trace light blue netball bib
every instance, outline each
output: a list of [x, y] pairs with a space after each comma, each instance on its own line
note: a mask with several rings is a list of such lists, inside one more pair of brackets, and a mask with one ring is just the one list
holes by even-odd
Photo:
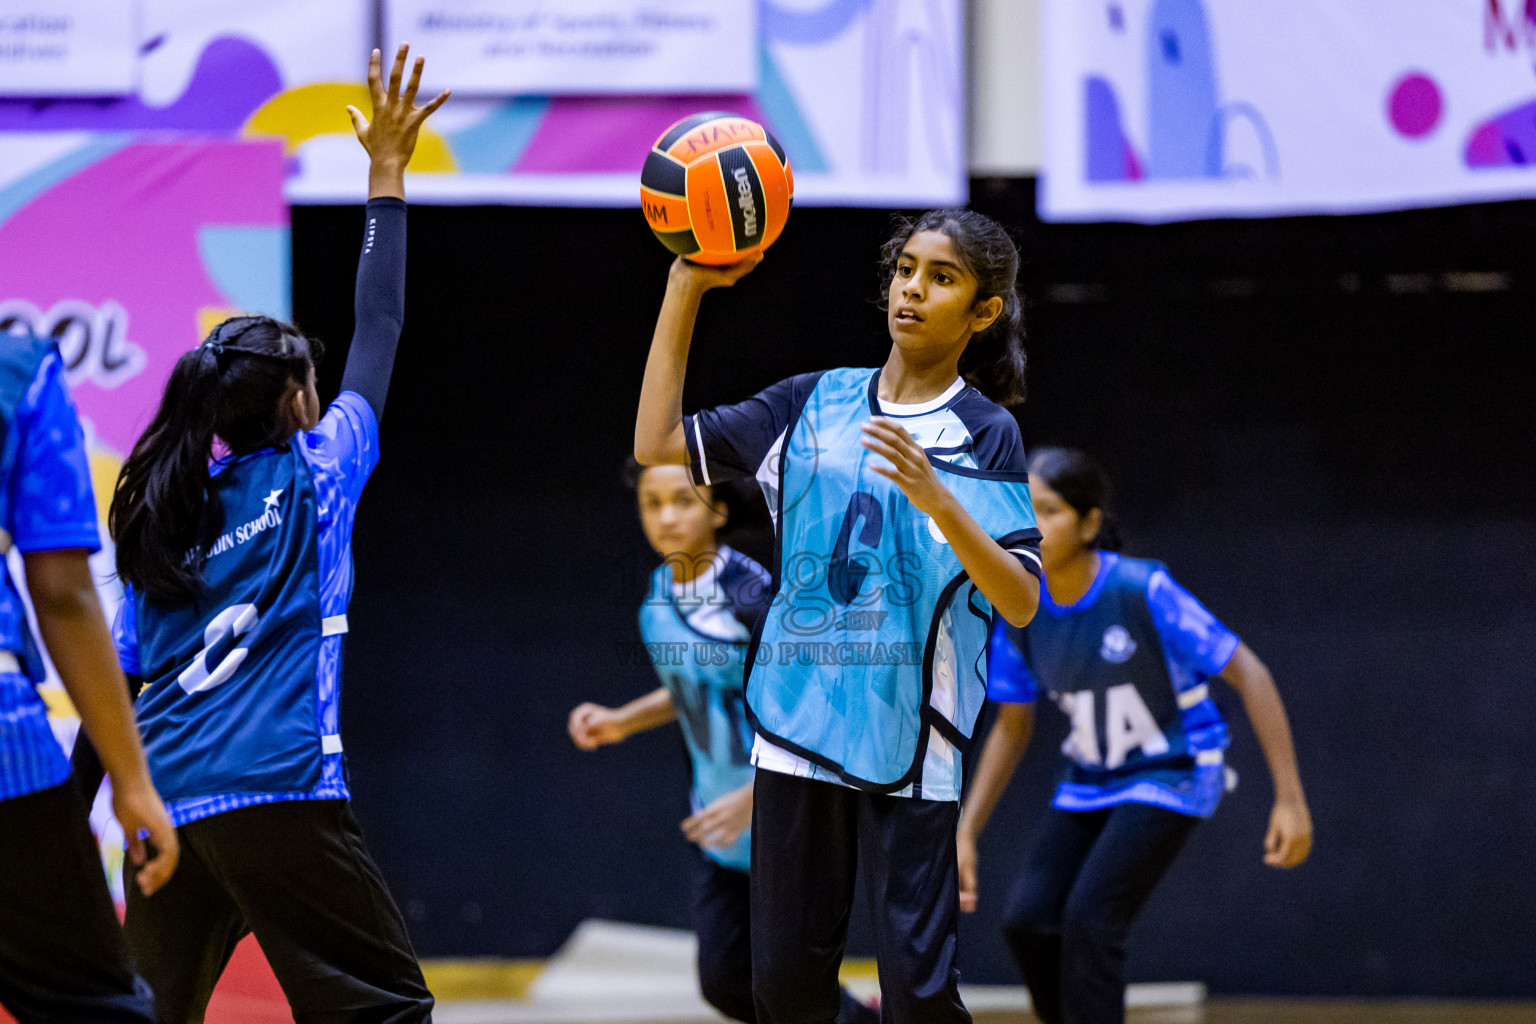
[[[649, 651], [662, 652], [653, 666], [673, 700], [691, 762], [693, 784], [692, 805], [697, 812], [719, 798], [752, 782], [754, 771], [749, 762], [753, 735], [746, 719], [743, 680], [749, 633], [734, 617], [728, 621], [739, 629], [730, 636], [717, 636], [698, 631], [687, 622], [690, 609], [680, 604], [672, 592], [672, 564], [664, 562], [652, 577], [650, 591], [640, 611], [640, 633]], [[750, 828], [729, 847], [721, 849], [705, 848], [704, 853], [723, 866], [745, 872], [750, 867]]]
[[[985, 698], [987, 640], [992, 618], [991, 605], [973, 585], [937, 525], [873, 468], [889, 463], [861, 445], [862, 427], [877, 411], [874, 370], [841, 368], [824, 374], [784, 440], [778, 503], [780, 580], [778, 592], [763, 625], [746, 691], [754, 726], [775, 744], [833, 771], [850, 784], [875, 792], [896, 792], [918, 778], [932, 731], [965, 752]], [[1026, 472], [990, 472], [947, 463], [929, 451], [929, 459], [941, 480], [989, 536], [1006, 546], [1036, 536]]]

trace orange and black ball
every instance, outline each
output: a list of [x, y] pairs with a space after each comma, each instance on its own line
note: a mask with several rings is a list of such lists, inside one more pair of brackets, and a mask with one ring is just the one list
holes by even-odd
[[704, 112], [680, 120], [660, 136], [648, 154], [641, 175], [641, 195], [645, 217], [656, 235], [669, 250], [698, 263], [721, 265], [734, 263], [772, 244], [783, 231], [792, 204], [793, 176], [783, 149], [762, 125], [744, 117], [722, 112]]

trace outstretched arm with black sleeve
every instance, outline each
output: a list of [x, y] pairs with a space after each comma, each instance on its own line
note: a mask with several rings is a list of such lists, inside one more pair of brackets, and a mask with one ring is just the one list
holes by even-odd
[[381, 56], [376, 49], [370, 59], [368, 81], [373, 108], [371, 120], [355, 107], [348, 107], [357, 136], [370, 155], [369, 188], [365, 232], [355, 291], [355, 327], [341, 388], [361, 394], [381, 421], [404, 314], [406, 223], [403, 174], [413, 154], [422, 122], [448, 98], [446, 90], [420, 109], [414, 103], [424, 62], [418, 57], [402, 92], [401, 83], [409, 47], [400, 47], [387, 83], [381, 77]]

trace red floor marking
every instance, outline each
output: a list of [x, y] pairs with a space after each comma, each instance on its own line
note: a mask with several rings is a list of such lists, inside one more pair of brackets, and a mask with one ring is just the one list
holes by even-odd
[[[238, 946], [217, 987], [209, 1004], [205, 1020], [206, 1024], [294, 1024], [286, 1000], [256, 941], [248, 936]], [[14, 1018], [0, 1006], [0, 1024], [17, 1024]]]
[[239, 944], [218, 985], [210, 1002], [205, 1020], [207, 1024], [294, 1024], [286, 1000], [254, 937], [249, 936]]

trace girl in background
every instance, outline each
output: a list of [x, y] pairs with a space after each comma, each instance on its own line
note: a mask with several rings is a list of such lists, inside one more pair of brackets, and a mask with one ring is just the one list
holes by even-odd
[[[745, 697], [756, 736], [751, 872], [752, 975], [758, 1022], [834, 1022], [841, 1008], [838, 983], [857, 868], [863, 867], [874, 918], [883, 1018], [895, 1024], [970, 1020], [958, 994], [955, 837], [963, 751], [985, 699], [981, 675], [992, 609], [1021, 626], [1035, 613], [1039, 570], [1023, 449], [1015, 419], [1000, 405], [1022, 400], [1024, 363], [1017, 249], [999, 225], [969, 210], [939, 210], [900, 223], [883, 256], [891, 350], [880, 369], [836, 369], [790, 378], [741, 403], [682, 416], [681, 397], [694, 322], [704, 291], [737, 283], [762, 257], [721, 269], [674, 261], [646, 366], [636, 425], [635, 455], [643, 465], [689, 465], [695, 484], [754, 476], [762, 485], [777, 527], [779, 592], [755, 637]], [[784, 330], [816, 328], [786, 320]]]
[[1079, 451], [1050, 447], [1030, 459], [1030, 479], [1047, 585], [1036, 620], [1022, 629], [1000, 623], [991, 649], [989, 697], [1000, 704], [960, 820], [957, 843], [963, 908], [976, 906], [976, 839], [1006, 787], [1033, 731], [1033, 702], [1044, 691], [1071, 719], [1066, 776], [1043, 818], [1004, 917], [1005, 937], [1029, 987], [1035, 1012], [1046, 1024], [1115, 1024], [1124, 1020], [1125, 942], [1131, 923], [1200, 820], [1212, 814], [1225, 788], [1227, 728], [1209, 693], [1209, 679], [1217, 676], [1237, 689], [1267, 757], [1276, 796], [1264, 845], [1265, 863], [1294, 868], [1308, 857], [1313, 833], [1285, 712], [1271, 675], [1254, 653], [1173, 580], [1160, 563], [1120, 556], [1104, 473]]
[[[749, 865], [754, 772], [749, 757], [754, 735], [746, 719], [743, 684], [748, 641], [767, 609], [772, 584], [767, 572], [753, 560], [718, 541], [717, 531], [727, 523], [727, 504], [715, 497], [713, 487], [695, 487], [683, 466], [633, 467], [633, 477], [644, 535], [662, 562], [653, 575], [639, 616], [641, 637], [649, 651], [665, 652], [651, 658], [663, 686], [616, 709], [585, 702], [571, 712], [568, 727], [572, 739], [583, 751], [621, 742], [636, 733], [675, 721], [681, 725], [692, 768], [692, 814], [681, 823], [683, 834], [700, 849], [699, 879], [694, 909], [700, 989], [706, 1001], [723, 1015], [750, 1024], [757, 1020], [752, 996]], [[845, 1024], [878, 1024], [879, 1014], [842, 991], [839, 1020]]]

